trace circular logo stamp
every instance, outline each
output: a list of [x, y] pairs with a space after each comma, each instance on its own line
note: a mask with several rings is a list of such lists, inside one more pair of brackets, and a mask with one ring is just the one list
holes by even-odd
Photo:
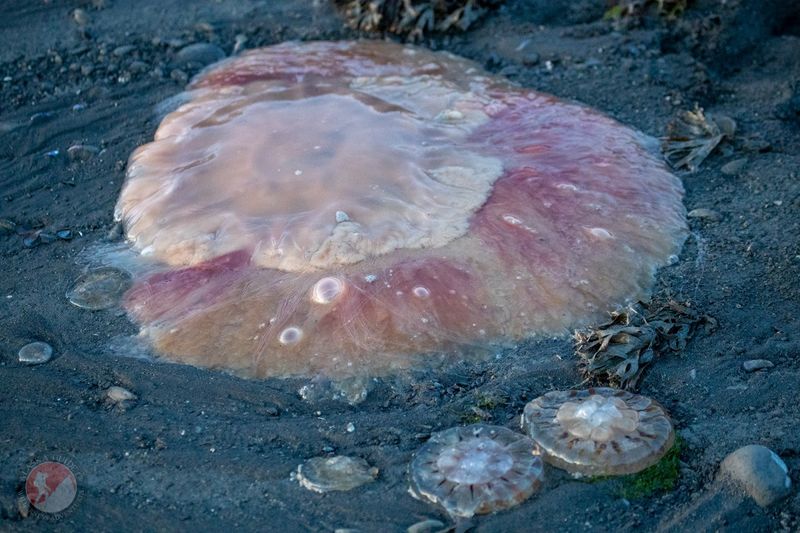
[[30, 470], [25, 481], [24, 488], [25, 496], [30, 504], [39, 511], [52, 515], [61, 513], [69, 508], [73, 503], [77, 495], [77, 480], [72, 470], [64, 463], [53, 461], [48, 461], [37, 464]]

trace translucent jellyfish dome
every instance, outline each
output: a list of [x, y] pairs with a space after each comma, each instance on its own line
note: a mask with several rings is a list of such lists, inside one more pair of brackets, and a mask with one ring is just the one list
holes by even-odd
[[656, 402], [646, 397], [621, 390], [606, 388], [591, 388], [586, 390], [552, 391], [526, 404], [522, 418], [522, 427], [541, 448], [546, 462], [575, 474], [590, 475], [618, 475], [638, 472], [656, 463], [670, 448], [674, 441], [674, 430], [666, 411]]
[[541, 487], [543, 480], [543, 463], [535, 443], [527, 437], [503, 427], [476, 424], [470, 426], [453, 428], [434, 434], [417, 452], [410, 466], [411, 485], [409, 490], [414, 497], [440, 505], [452, 516], [467, 517], [507, 509], [524, 501]]
[[593, 110], [510, 84], [453, 55], [383, 41], [290, 43], [253, 50], [210, 67], [191, 83], [180, 107], [163, 119], [153, 141], [133, 153], [116, 211], [132, 246], [150, 266], [127, 295], [126, 307], [159, 353], [178, 361], [228, 369], [250, 376], [385, 374], [426, 360], [435, 360], [537, 335], [558, 335], [603, 316], [607, 309], [647, 295], [655, 270], [679, 251], [686, 230], [681, 185], [652, 151], [646, 137]]

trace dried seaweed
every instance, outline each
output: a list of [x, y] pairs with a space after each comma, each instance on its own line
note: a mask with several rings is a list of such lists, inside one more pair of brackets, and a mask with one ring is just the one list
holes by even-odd
[[701, 108], [697, 107], [692, 111], [684, 111], [667, 126], [667, 136], [662, 139], [662, 150], [670, 164], [675, 168], [685, 168], [691, 172], [696, 171], [704, 160], [708, 157], [724, 138], [732, 138], [735, 132], [736, 126], [735, 122], [728, 117], [720, 115], [716, 116], [706, 115]]
[[368, 32], [388, 32], [406, 36], [411, 40], [421, 39], [426, 34], [434, 31], [445, 32], [449, 30], [466, 30], [490, 9], [498, 6], [503, 0], [434, 0], [413, 2], [413, 0], [334, 0], [343, 12], [348, 25], [355, 29]]
[[700, 331], [710, 333], [716, 326], [716, 320], [693, 309], [688, 305], [669, 300], [665, 302], [639, 303], [624, 310], [612, 313], [610, 322], [575, 334], [576, 353], [580, 358], [581, 371], [588, 380], [632, 390], [636, 387], [646, 367], [658, 357], [670, 353], [678, 353], [684, 349], [689, 339]]

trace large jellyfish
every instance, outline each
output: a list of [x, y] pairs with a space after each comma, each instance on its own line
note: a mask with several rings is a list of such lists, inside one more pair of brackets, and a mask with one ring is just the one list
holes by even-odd
[[157, 351], [168, 358], [197, 365], [225, 368], [248, 376], [326, 375], [332, 377], [385, 374], [414, 364], [456, 357], [535, 335], [558, 335], [602, 317], [609, 308], [646, 296], [656, 270], [678, 252], [686, 234], [681, 185], [652, 150], [648, 138], [591, 109], [516, 86], [452, 55], [382, 41], [289, 43], [253, 50], [213, 66], [193, 80], [180, 107], [163, 119], [153, 141], [133, 153], [116, 211], [132, 246], [150, 266], [128, 293], [125, 306]]

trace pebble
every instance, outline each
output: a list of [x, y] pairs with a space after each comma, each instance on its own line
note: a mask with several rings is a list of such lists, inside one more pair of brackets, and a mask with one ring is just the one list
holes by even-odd
[[721, 167], [721, 172], [726, 175], [736, 175], [740, 173], [746, 165], [748, 160], [745, 158], [741, 158], [730, 161]]
[[796, 120], [800, 119], [800, 86], [795, 86], [794, 93], [777, 107], [776, 115], [783, 120]]
[[248, 40], [246, 35], [242, 34], [237, 34], [235, 37], [235, 42], [233, 50], [232, 55], [238, 54], [244, 47]]
[[439, 531], [445, 528], [445, 524], [437, 520], [432, 519], [428, 519], [416, 523], [412, 525], [407, 528], [407, 533], [429, 533], [435, 531]]
[[178, 69], [173, 69], [170, 73], [170, 78], [175, 81], [181, 84], [185, 84], [188, 80], [189, 77], [187, 73], [182, 70]]
[[742, 144], [742, 150], [749, 152], [766, 152], [771, 150], [771, 144], [767, 141], [759, 137], [751, 137], [744, 140]]
[[378, 469], [370, 466], [363, 458], [343, 456], [335, 456], [331, 457], [314, 457], [297, 467], [297, 478], [301, 485], [309, 490], [321, 493], [332, 491], [345, 491], [353, 489], [367, 483], [374, 481], [378, 474]]
[[129, 65], [128, 69], [130, 72], [136, 74], [145, 72], [149, 70], [149, 66], [147, 63], [140, 61], [134, 61]]
[[135, 50], [135, 46], [131, 45], [123, 45], [116, 48], [112, 51], [112, 55], [117, 57], [121, 57]]
[[709, 209], [703, 208], [698, 208], [690, 211], [687, 215], [690, 218], [707, 219], [705, 220], [716, 221], [714, 222], [721, 220], [721, 215], [717, 212]]
[[730, 139], [734, 136], [737, 126], [735, 120], [725, 115], [714, 114], [713, 119], [715, 123], [716, 123], [723, 135]]
[[742, 365], [745, 371], [750, 372], [774, 367], [774, 363], [768, 360], [764, 359], [755, 359], [746, 361]]
[[56, 117], [56, 113], [52, 112], [39, 112], [34, 114], [30, 117], [29, 121], [32, 126], [37, 126], [45, 123], [51, 120]]
[[40, 243], [39, 238], [39, 232], [33, 232], [23, 237], [23, 246], [27, 248], [32, 248], [36, 246]]
[[90, 145], [77, 144], [70, 147], [67, 150], [70, 161], [86, 161], [90, 159], [101, 151], [98, 147]]
[[720, 466], [720, 475], [729, 479], [739, 486], [762, 507], [766, 507], [786, 497], [791, 491], [791, 480], [788, 475], [788, 469], [783, 460], [769, 448], [759, 445], [748, 445], [733, 452], [724, 459]]
[[55, 234], [48, 232], [44, 231], [40, 231], [38, 234], [38, 240], [43, 244], [49, 244], [56, 241], [59, 238]]
[[88, 13], [83, 9], [78, 8], [73, 11], [72, 14], [73, 21], [79, 26], [83, 27], [89, 24], [90, 20]]
[[48, 362], [52, 358], [53, 350], [49, 344], [37, 341], [28, 344], [22, 347], [18, 353], [18, 360], [23, 363], [30, 365], [36, 365]]
[[531, 67], [537, 65], [540, 61], [540, 55], [535, 52], [531, 52], [523, 57], [522, 64], [527, 67]]
[[170, 48], [174, 48], [175, 49], [184, 47], [187, 43], [183, 40], [178, 38], [171, 38], [166, 41], [166, 43]]
[[9, 235], [15, 233], [17, 225], [12, 221], [8, 219], [0, 219], [0, 235]]
[[28, 497], [24, 495], [18, 496], [16, 501], [17, 505], [17, 509], [19, 513], [22, 518], [27, 518], [29, 515], [31, 506]]
[[133, 401], [137, 399], [137, 396], [132, 392], [122, 387], [118, 386], [111, 386], [106, 391], [106, 395], [109, 400], [115, 403], [119, 403]]
[[88, 272], [77, 279], [66, 293], [67, 299], [74, 305], [81, 308], [91, 310], [99, 310], [106, 309], [116, 306], [124, 293], [131, 286], [131, 276], [128, 272], [112, 267], [102, 267]]
[[512, 77], [520, 74], [520, 69], [513, 65], [509, 65], [502, 68], [499, 72], [500, 76]]
[[225, 52], [219, 47], [213, 44], [207, 43], [196, 43], [183, 47], [176, 55], [176, 61], [180, 64], [188, 64], [192, 63], [204, 66], [220, 60], [226, 57]]

